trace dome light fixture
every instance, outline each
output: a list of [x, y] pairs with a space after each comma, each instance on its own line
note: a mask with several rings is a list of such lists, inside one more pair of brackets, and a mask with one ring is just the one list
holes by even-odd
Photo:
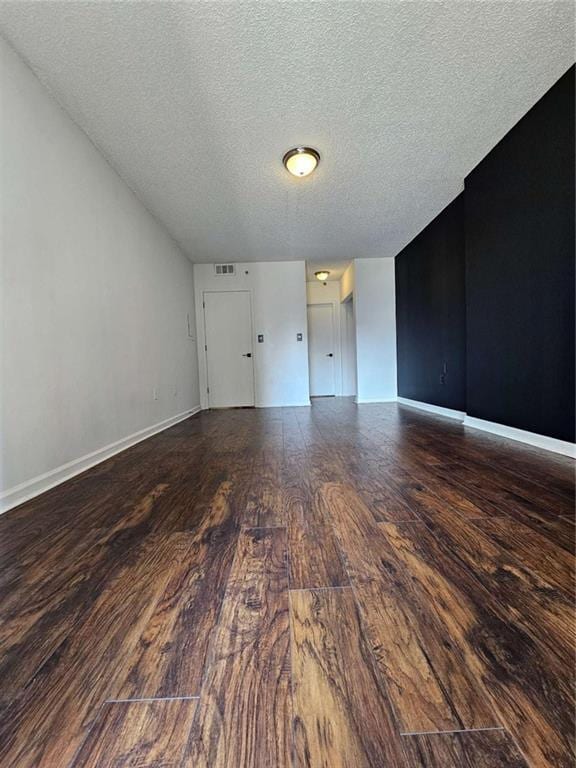
[[283, 163], [289, 173], [296, 177], [301, 178], [310, 175], [316, 168], [320, 160], [320, 155], [318, 151], [309, 147], [299, 146], [288, 151], [283, 158]]
[[315, 276], [319, 281], [326, 281], [330, 273], [328, 270], [322, 270], [314, 272]]

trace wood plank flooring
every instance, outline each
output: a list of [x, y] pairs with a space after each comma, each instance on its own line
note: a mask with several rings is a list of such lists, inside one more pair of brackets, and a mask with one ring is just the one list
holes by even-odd
[[176, 768], [182, 764], [187, 741], [187, 736], [192, 724], [197, 704], [195, 699], [159, 699], [150, 701], [112, 702], [103, 707], [89, 735], [74, 762], [74, 768], [117, 768], [124, 765], [133, 768]]
[[141, 443], [0, 517], [0, 766], [8, 768], [344, 768], [572, 768], [574, 764], [574, 461], [393, 404], [356, 406], [349, 398], [317, 399], [311, 408], [204, 412]]

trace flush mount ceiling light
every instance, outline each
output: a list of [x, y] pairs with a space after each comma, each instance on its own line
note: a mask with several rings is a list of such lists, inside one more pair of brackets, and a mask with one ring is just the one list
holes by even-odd
[[289, 173], [297, 177], [304, 177], [310, 175], [316, 168], [320, 160], [320, 155], [318, 151], [312, 148], [300, 146], [290, 150], [284, 155], [283, 163]]
[[330, 272], [326, 270], [322, 270], [314, 273], [316, 278], [320, 281], [324, 281], [327, 280], [328, 276], [329, 276]]

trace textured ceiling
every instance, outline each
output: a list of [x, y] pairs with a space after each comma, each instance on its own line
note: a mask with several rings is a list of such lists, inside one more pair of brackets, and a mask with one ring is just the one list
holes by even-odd
[[[574, 51], [572, 2], [517, 1], [379, 2], [22, 2], [0, 2], [0, 30], [195, 262], [303, 259], [322, 261], [396, 255], [462, 188], [464, 176], [571, 65]], [[317, 172], [309, 179], [292, 179], [280, 165], [284, 151], [303, 142], [319, 149], [323, 157]]]

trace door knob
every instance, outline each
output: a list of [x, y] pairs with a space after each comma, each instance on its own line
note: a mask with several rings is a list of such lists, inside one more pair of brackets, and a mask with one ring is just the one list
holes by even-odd
[[325, 356], [332, 357], [333, 357], [333, 353], [329, 353]]
[[252, 357], [252, 353], [246, 353], [242, 355], [242, 356], [250, 358]]

